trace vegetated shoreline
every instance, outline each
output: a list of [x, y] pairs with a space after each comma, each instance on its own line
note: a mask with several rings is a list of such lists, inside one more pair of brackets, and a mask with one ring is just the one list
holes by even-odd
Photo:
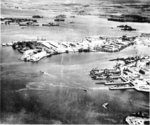
[[119, 15], [111, 15], [107, 18], [109, 22], [110, 21], [125, 22], [130, 22], [145, 23], [150, 23], [150, 18], [145, 16], [137, 15], [133, 15], [135, 14], [131, 15], [133, 14], [123, 14]]

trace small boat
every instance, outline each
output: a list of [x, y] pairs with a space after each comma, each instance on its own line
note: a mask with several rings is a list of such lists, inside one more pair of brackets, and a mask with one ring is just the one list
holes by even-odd
[[2, 46], [6, 46], [6, 43], [2, 43]]
[[10, 43], [6, 43], [7, 46], [12, 46], [13, 44], [11, 41]]
[[44, 71], [40, 71], [40, 73], [45, 75], [49, 75], [50, 74]]
[[108, 103], [108, 102], [105, 103], [101, 106], [106, 109], [107, 109]]

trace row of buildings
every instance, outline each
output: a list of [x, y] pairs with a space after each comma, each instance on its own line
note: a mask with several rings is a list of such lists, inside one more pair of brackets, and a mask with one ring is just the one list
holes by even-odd
[[[99, 51], [106, 52], [117, 52], [129, 46], [134, 44], [134, 41], [135, 37], [129, 37], [125, 36], [114, 38], [103, 37], [95, 36], [97, 37], [92, 36], [94, 37], [87, 37], [83, 40], [79, 42], [70, 42], [50, 41], [45, 39], [37, 40], [18, 41], [13, 43], [12, 47], [22, 53], [24, 58], [21, 59], [23, 60], [30, 61], [32, 60], [33, 62], [33, 59], [26, 58], [26, 56], [28, 57], [32, 55], [33, 56], [36, 51], [36, 55], [38, 56], [38, 53], [42, 53], [43, 57], [59, 54], [73, 52], [95, 52]], [[42, 57], [40, 57], [37, 61], [39, 61]], [[34, 59], [35, 61], [37, 59]]]
[[[15, 41], [7, 43], [2, 43], [2, 46], [11, 46], [15, 49], [17, 49], [20, 53], [24, 53], [23, 54], [23, 57], [27, 57], [25, 56], [24, 55], [28, 55], [28, 51], [30, 52], [29, 56], [30, 56], [32, 52], [32, 56], [37, 51], [36, 56], [38, 56], [38, 53], [41, 52], [46, 51], [42, 54], [43, 56], [43, 57], [50, 56], [58, 54], [74, 52], [99, 52], [97, 51], [113, 53], [114, 52], [118, 52], [127, 47], [132, 45], [137, 44], [140, 42], [144, 43], [148, 42], [150, 37], [144, 36], [143, 35], [136, 37], [138, 36], [134, 36], [130, 37], [123, 35], [125, 36], [117, 37], [98, 36], [85, 37], [82, 41], [66, 42], [68, 41], [52, 41], [44, 39], [25, 40], [21, 41]], [[27, 59], [22, 58], [22, 59], [27, 61], [31, 61], [29, 58]], [[38, 61], [43, 58], [42, 57], [38, 59], [37, 59]], [[34, 59], [35, 60], [36, 62], [36, 59]], [[33, 59], [32, 61], [34, 62]]]

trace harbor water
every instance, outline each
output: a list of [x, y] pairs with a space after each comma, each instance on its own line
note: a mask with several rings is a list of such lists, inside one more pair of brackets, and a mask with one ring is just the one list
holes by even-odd
[[[112, 124], [117, 123], [124, 123], [124, 118], [131, 113], [139, 111], [144, 111], [148, 112], [149, 108], [149, 94], [140, 92], [133, 90], [124, 90], [110, 91], [108, 87], [101, 84], [94, 84], [100, 82], [92, 80], [89, 75], [89, 71], [94, 67], [105, 68], [111, 68], [115, 63], [107, 61], [116, 57], [116, 53], [111, 53], [109, 54], [100, 52], [98, 53], [74, 53], [57, 55], [44, 59], [37, 63], [23, 62], [18, 59], [21, 55], [10, 47], [2, 48], [1, 67], [1, 76], [2, 98], [2, 112], [4, 109], [4, 115], [6, 112], [8, 119], [13, 118], [12, 122], [18, 121], [18, 116], [20, 120], [19, 122], [28, 123], [36, 123], [87, 123], [108, 123]], [[131, 46], [128, 48], [117, 54], [117, 57], [128, 56], [136, 55], [135, 48]], [[108, 104], [108, 109], [103, 108], [102, 105], [107, 102]], [[7, 114], [7, 110], [12, 111], [15, 113]], [[41, 120], [34, 120], [37, 116]]]

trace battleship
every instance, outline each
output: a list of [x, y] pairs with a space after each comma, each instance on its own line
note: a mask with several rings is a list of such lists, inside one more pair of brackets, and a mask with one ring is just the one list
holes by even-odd
[[133, 63], [136, 63], [137, 61], [141, 61], [149, 58], [149, 56], [136, 56], [134, 57], [120, 58], [112, 59], [109, 61], [123, 61], [125, 64], [126, 65]]
[[91, 78], [96, 79], [94, 80], [98, 79], [96, 80], [100, 79], [98, 80], [102, 79], [100, 80], [113, 77], [113, 79], [121, 77], [120, 76], [120, 71], [119, 71], [116, 69], [103, 69], [99, 70], [95, 68], [91, 70], [90, 73]]

